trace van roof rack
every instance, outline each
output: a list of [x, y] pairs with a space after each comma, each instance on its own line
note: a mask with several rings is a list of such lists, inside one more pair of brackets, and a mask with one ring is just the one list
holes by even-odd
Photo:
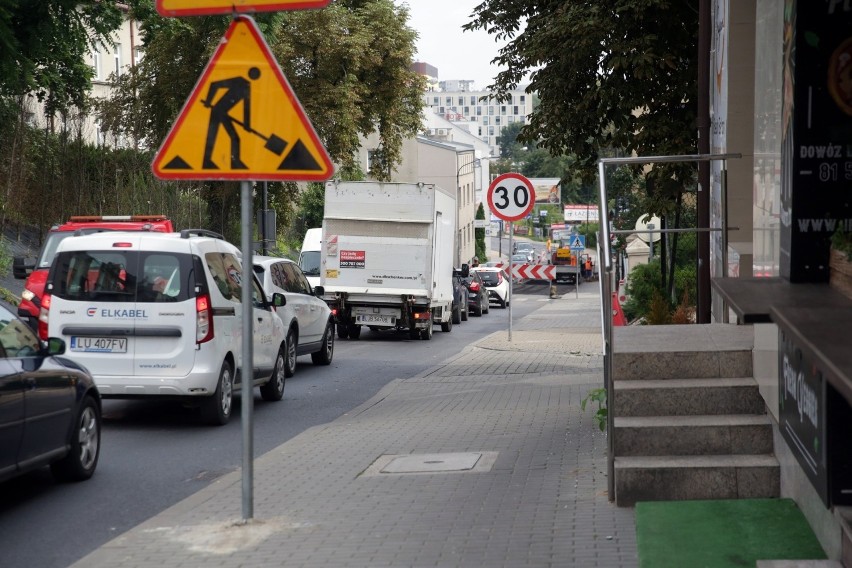
[[185, 229], [180, 231], [180, 238], [185, 239], [190, 238], [190, 236], [203, 236], [225, 240], [224, 236], [216, 232], [204, 229]]

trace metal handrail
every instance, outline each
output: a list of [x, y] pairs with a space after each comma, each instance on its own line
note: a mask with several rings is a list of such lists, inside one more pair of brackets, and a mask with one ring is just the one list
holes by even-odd
[[[605, 169], [607, 165], [643, 164], [669, 162], [686, 162], [725, 161], [742, 157], [741, 153], [728, 153], [724, 154], [705, 154], [670, 156], [603, 158], [598, 161], [599, 184], [600, 188], [599, 216], [600, 222], [598, 240], [598, 255], [604, 269], [599, 278], [601, 297], [602, 328], [604, 357], [604, 387], [607, 393], [608, 487], [608, 496], [610, 501], [615, 501], [614, 450], [614, 415], [609, 395], [613, 392], [613, 379], [612, 372], [613, 360], [612, 290], [613, 286], [612, 277], [613, 268], [611, 235], [617, 233], [610, 230], [610, 221], [608, 215]], [[654, 232], [691, 232], [722, 231], [722, 247], [726, 253], [727, 243], [727, 214], [723, 208], [723, 224], [721, 228], [670, 229], [658, 230]], [[722, 187], [722, 202], [725, 209], [727, 205], [726, 168], [723, 164]]]

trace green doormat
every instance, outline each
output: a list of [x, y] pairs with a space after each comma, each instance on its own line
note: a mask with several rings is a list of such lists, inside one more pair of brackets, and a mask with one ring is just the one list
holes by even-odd
[[825, 553], [797, 505], [791, 499], [745, 499], [741, 500], [723, 500], [638, 502], [635, 507], [637, 538], [640, 568], [703, 568], [754, 567], [757, 560], [783, 560], [826, 559]]

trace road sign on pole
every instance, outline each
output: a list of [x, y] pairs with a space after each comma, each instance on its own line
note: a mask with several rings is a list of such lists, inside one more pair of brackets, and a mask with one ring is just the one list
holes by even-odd
[[323, 181], [334, 175], [331, 160], [253, 19], [244, 15], [235, 17], [152, 163], [153, 174], [162, 179], [209, 180], [230, 180]]
[[297, 10], [326, 7], [331, 0], [157, 0], [156, 5], [157, 11], [164, 16], [192, 16], [273, 11]]
[[493, 214], [504, 221], [515, 221], [525, 218], [532, 211], [535, 199], [535, 190], [529, 179], [518, 173], [510, 172], [499, 176], [492, 181], [487, 192], [487, 203]]
[[581, 250], [579, 251], [585, 250], [585, 235], [574, 234], [570, 238], [570, 248], [574, 250]]

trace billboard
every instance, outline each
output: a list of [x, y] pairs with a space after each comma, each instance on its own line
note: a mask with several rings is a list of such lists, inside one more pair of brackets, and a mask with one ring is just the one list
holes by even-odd
[[599, 220], [599, 209], [597, 205], [572, 205], [566, 204], [564, 207], [564, 219], [566, 223], [579, 223], [592, 222], [597, 223]]
[[542, 205], [547, 204], [556, 205], [561, 203], [560, 195], [559, 178], [528, 178], [532, 184], [535, 192], [535, 205]]

